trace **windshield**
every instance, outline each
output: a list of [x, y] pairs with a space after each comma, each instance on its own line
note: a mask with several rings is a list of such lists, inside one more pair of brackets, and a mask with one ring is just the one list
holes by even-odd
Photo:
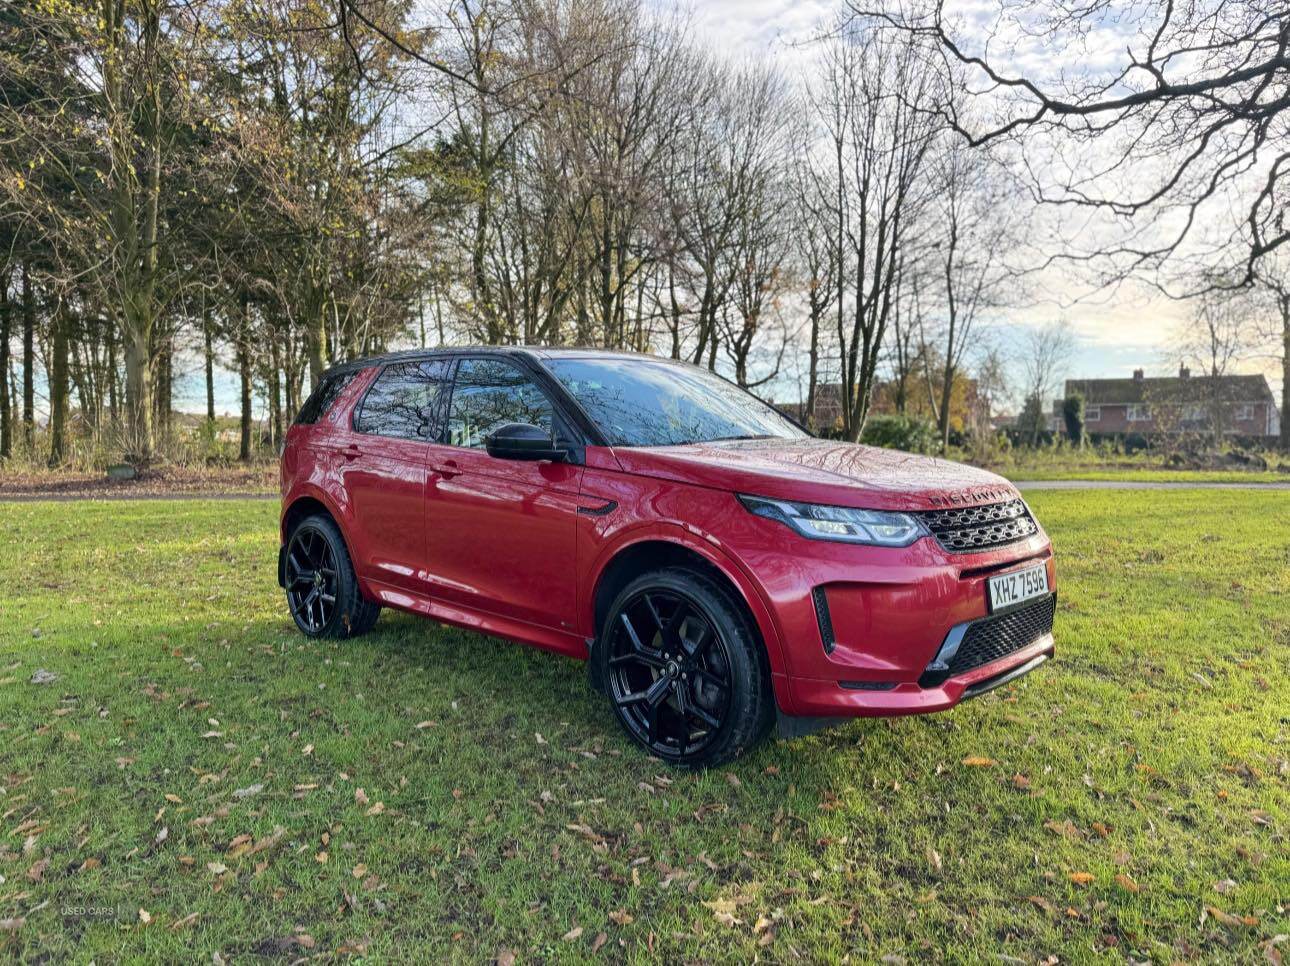
[[707, 370], [688, 365], [642, 359], [599, 358], [585, 359], [562, 358], [545, 360], [548, 368], [578, 401], [614, 446], [659, 446], [723, 440], [778, 437], [793, 439], [804, 438], [808, 435], [773, 408]]

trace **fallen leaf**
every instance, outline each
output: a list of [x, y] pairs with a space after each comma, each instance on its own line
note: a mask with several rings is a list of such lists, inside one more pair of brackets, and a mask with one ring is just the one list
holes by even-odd
[[594, 953], [598, 952], [606, 943], [608, 939], [607, 933], [602, 931], [598, 933], [593, 941], [591, 948], [591, 952]]
[[152, 919], [151, 913], [141, 907], [138, 911], [138, 918], [141, 924], [146, 925], [150, 923]]
[[212, 874], [217, 876], [222, 875], [227, 871], [227, 866], [220, 862], [216, 861], [207, 863], [207, 868]]
[[630, 924], [634, 921], [634, 917], [621, 908], [610, 912], [608, 915], [609, 919], [619, 926], [626, 926]]
[[182, 803], [182, 798], [176, 794], [170, 793], [166, 793], [164, 797], [166, 801], [177, 804]]
[[1074, 883], [1082, 886], [1086, 886], [1090, 884], [1095, 880], [1095, 876], [1091, 873], [1087, 872], [1074, 872], [1069, 874], [1068, 878]]
[[361, 863], [352, 868], [352, 877], [356, 879], [362, 879], [367, 872], [367, 866]]
[[42, 858], [29, 867], [25, 874], [26, 878], [32, 882], [41, 882], [44, 874], [50, 863], [49, 858]]
[[378, 801], [365, 811], [367, 816], [376, 816], [382, 814], [385, 810], [385, 806], [383, 802]]
[[356, 803], [361, 806], [365, 806], [369, 804], [369, 799], [364, 789], [360, 787], [355, 789], [354, 796]]
[[992, 767], [998, 763], [992, 758], [980, 756], [968, 756], [961, 760], [963, 765], [973, 767]]
[[1140, 887], [1131, 877], [1124, 873], [1119, 873], [1114, 877], [1117, 884], [1126, 891], [1136, 894], [1140, 892]]
[[172, 923], [168, 928], [172, 931], [176, 931], [194, 923], [200, 916], [200, 912], [194, 912]]
[[265, 787], [263, 783], [257, 783], [246, 787], [237, 789], [232, 792], [232, 798], [240, 800], [254, 796], [262, 792]]
[[582, 935], [584, 930], [579, 926], [572, 928], [562, 936], [563, 941], [568, 942], [573, 942], [579, 939]]

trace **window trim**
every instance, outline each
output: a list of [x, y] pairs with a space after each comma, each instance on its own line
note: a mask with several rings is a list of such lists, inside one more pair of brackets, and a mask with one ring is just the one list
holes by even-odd
[[1101, 405], [1086, 406], [1085, 415], [1085, 422], [1101, 422]]
[[416, 366], [442, 361], [450, 368], [441, 381], [449, 389], [443, 398], [450, 398], [456, 370], [453, 357], [429, 355], [423, 358], [416, 358], [391, 361], [371, 368], [376, 369], [376, 374], [364, 389], [362, 395], [350, 411], [350, 428], [354, 433], [369, 437], [407, 442], [419, 442], [426, 445], [438, 443], [446, 431], [446, 414], [441, 400], [436, 407], [433, 426], [437, 423], [438, 433], [434, 436], [419, 436], [414, 437], [400, 436], [363, 430], [358, 426], [360, 417], [369, 395], [386, 371], [397, 366]]
[[1127, 404], [1126, 411], [1126, 422], [1146, 422], [1151, 421], [1152, 417], [1150, 404], [1140, 403]]
[[1233, 420], [1239, 422], [1254, 422], [1256, 419], [1256, 403], [1239, 403], [1234, 406]]

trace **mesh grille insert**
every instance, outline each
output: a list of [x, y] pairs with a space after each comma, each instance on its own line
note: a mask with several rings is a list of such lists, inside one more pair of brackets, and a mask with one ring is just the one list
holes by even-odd
[[919, 515], [945, 550], [957, 553], [972, 552], [997, 548], [1027, 538], [1038, 531], [1038, 527], [1021, 499], [986, 505], [924, 512]]
[[1051, 595], [1023, 608], [994, 617], [985, 618], [972, 624], [967, 630], [958, 650], [950, 664], [950, 676], [960, 674], [995, 661], [1030, 645], [1043, 636], [1052, 632], [1057, 598]]

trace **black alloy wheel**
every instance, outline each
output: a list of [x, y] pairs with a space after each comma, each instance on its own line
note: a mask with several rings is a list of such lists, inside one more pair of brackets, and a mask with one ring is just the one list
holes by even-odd
[[602, 635], [604, 683], [621, 724], [637, 743], [666, 762], [686, 766], [706, 766], [730, 759], [765, 734], [772, 701], [761, 653], [729, 596], [703, 575], [673, 569], [635, 581], [620, 595]]
[[291, 533], [287, 543], [283, 578], [291, 615], [299, 629], [308, 636], [343, 638], [363, 634], [372, 628], [379, 616], [380, 605], [363, 598], [340, 531], [332, 520], [322, 515], [313, 515], [300, 522]]
[[336, 606], [338, 579], [335, 554], [324, 534], [316, 527], [305, 524], [296, 529], [289, 544], [286, 559], [287, 595], [292, 616], [307, 634], [320, 634], [330, 623]]

